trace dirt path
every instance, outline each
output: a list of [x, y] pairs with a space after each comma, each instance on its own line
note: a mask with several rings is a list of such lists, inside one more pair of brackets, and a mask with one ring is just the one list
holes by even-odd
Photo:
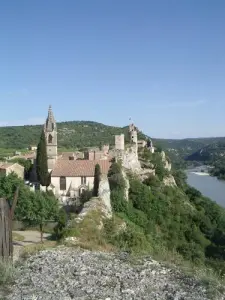
[[[23, 246], [25, 246], [31, 244], [40, 243], [40, 232], [36, 231], [32, 231], [27, 230], [29, 231], [12, 231], [15, 233], [20, 235], [24, 237], [24, 240], [22, 241], [13, 241], [14, 245]], [[50, 236], [51, 235], [47, 233], [43, 233], [43, 241], [47, 240]]]
[[[24, 240], [22, 241], [13, 240], [13, 260], [16, 261], [19, 257], [24, 247], [30, 245], [35, 244], [39, 244], [40, 242], [40, 233], [41, 232], [28, 230], [29, 231], [14, 231], [12, 232], [20, 235], [24, 237]], [[46, 241], [51, 235], [47, 233], [43, 233], [43, 241]]]

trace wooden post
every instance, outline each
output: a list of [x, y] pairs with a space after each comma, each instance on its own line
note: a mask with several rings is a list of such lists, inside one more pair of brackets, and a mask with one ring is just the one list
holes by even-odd
[[11, 219], [9, 218], [10, 214], [10, 208], [8, 203], [6, 199], [4, 198], [0, 198], [0, 258], [7, 259], [12, 255], [12, 246], [13, 248], [12, 241], [12, 233], [10, 221]]
[[0, 198], [0, 259], [8, 259], [13, 257], [13, 251], [12, 230], [12, 220], [18, 197], [19, 188], [18, 187], [14, 196], [12, 207], [10, 208], [8, 201], [4, 198]]

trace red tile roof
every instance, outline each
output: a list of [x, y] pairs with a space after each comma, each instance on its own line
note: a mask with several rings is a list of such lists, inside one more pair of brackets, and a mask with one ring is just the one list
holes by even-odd
[[0, 169], [3, 169], [1, 170], [6, 169], [7, 169], [15, 164], [16, 163], [3, 163], [1, 164], [0, 162]]
[[70, 160], [58, 159], [53, 169], [51, 176], [54, 177], [64, 176], [67, 177], [81, 177], [79, 176], [93, 177], [94, 175], [95, 165], [98, 164], [100, 165], [102, 175], [103, 174], [107, 174], [110, 166], [112, 164], [107, 160]]

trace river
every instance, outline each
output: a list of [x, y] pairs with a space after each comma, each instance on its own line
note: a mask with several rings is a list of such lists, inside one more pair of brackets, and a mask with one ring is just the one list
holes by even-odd
[[187, 170], [187, 181], [190, 186], [192, 186], [198, 190], [205, 196], [209, 197], [210, 198], [222, 206], [225, 207], [225, 181], [223, 180], [219, 180], [215, 177], [210, 176], [206, 173], [203, 173], [199, 170], [203, 168], [201, 166], [200, 168], [191, 170]]

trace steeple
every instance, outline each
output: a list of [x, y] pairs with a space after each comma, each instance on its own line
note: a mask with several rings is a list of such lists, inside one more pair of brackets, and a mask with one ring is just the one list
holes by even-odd
[[53, 132], [51, 131], [56, 130], [56, 124], [52, 110], [51, 104], [50, 106], [49, 104], [48, 115], [46, 121], [45, 127], [45, 131], [48, 132]]
[[53, 114], [51, 105], [50, 104], [48, 111], [48, 117], [47, 115], [46, 121], [44, 125], [44, 128], [46, 140], [46, 147], [48, 159], [48, 167], [49, 171], [52, 170], [57, 159], [57, 131], [56, 122]]

